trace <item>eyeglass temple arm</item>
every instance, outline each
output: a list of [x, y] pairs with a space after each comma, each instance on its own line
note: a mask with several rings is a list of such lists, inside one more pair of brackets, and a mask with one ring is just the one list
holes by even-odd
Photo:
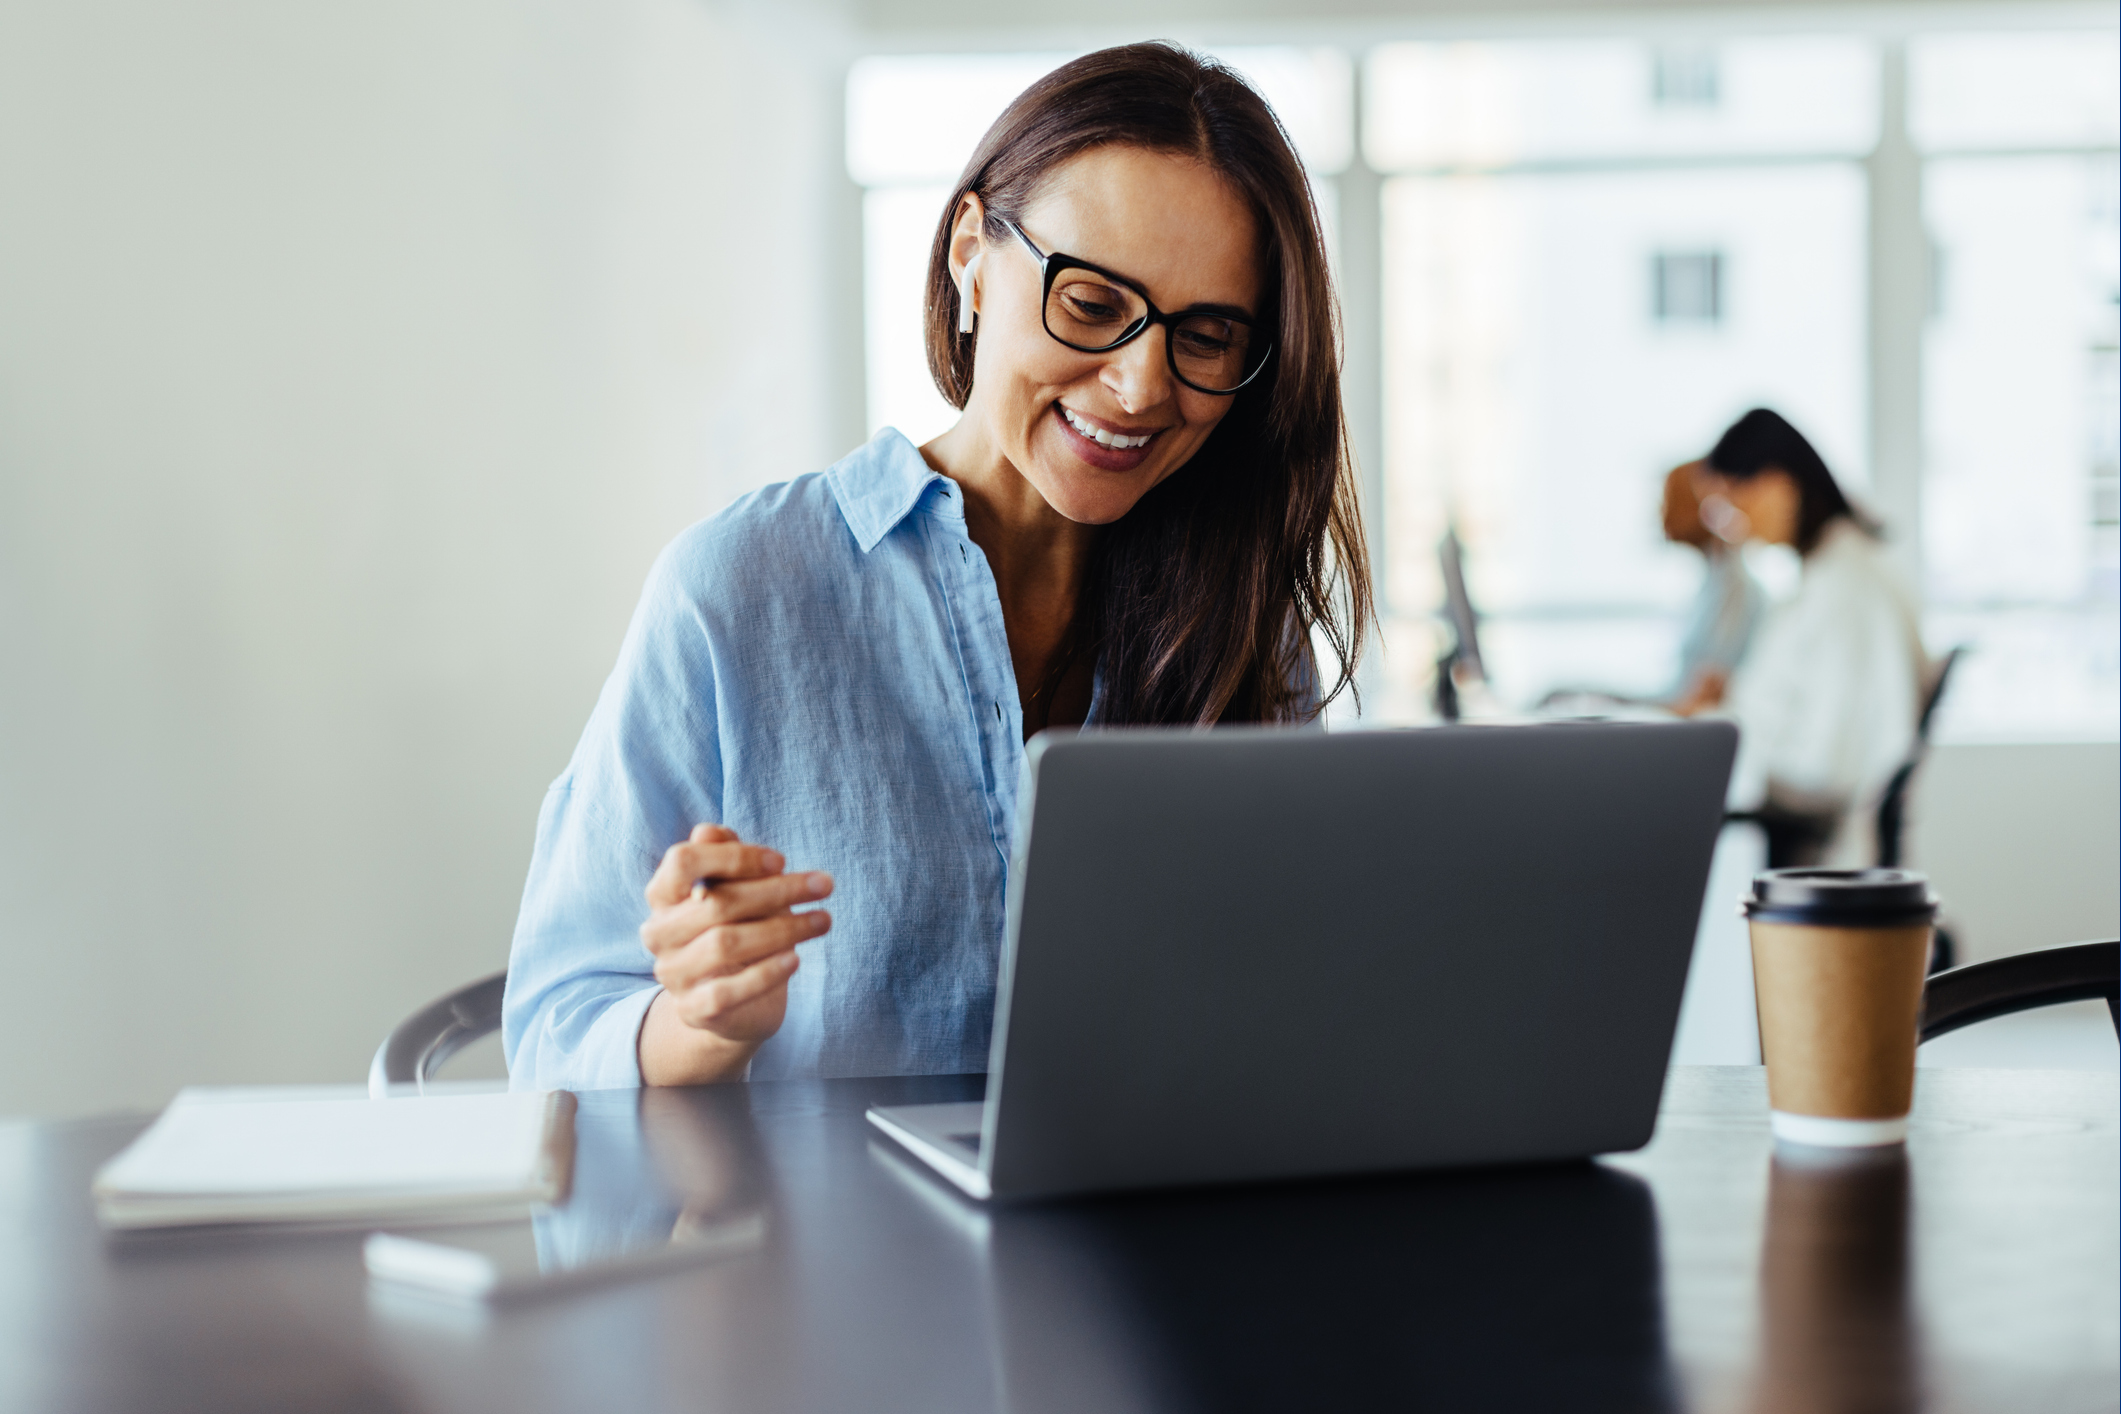
[[1049, 258], [1028, 236], [1017, 223], [1007, 218], [1001, 218], [1003, 223], [1017, 238], [1034, 257], [1043, 268]]

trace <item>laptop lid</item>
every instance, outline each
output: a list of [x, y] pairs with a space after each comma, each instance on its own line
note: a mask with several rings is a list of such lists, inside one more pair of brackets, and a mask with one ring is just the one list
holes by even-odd
[[1564, 1158], [1640, 1147], [1651, 1135], [1737, 738], [1729, 723], [1556, 723], [1337, 734], [1248, 729], [1041, 734], [1031, 745], [979, 1163], [998, 1197]]

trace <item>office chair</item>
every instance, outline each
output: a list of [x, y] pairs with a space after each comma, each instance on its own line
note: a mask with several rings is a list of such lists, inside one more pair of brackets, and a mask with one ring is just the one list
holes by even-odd
[[1931, 976], [1925, 984], [1919, 1042], [1925, 1042], [1977, 1022], [2020, 1011], [2093, 998], [2102, 998], [2121, 1037], [2121, 941], [2110, 940], [2049, 948], [1960, 967]]
[[[1913, 777], [1926, 755], [1936, 714], [1955, 665], [1968, 652], [1964, 646], [1954, 646], [1938, 662], [1925, 694], [1918, 719], [1916, 738], [1908, 756], [1890, 780], [1880, 800], [1875, 817], [1875, 836], [1879, 867], [1899, 868], [1903, 861], [1907, 796]], [[1956, 938], [1941, 918], [1935, 929], [1930, 971], [1937, 974], [1952, 969], [1956, 963]]]
[[1924, 697], [1914, 743], [1909, 755], [1890, 780], [1880, 800], [1875, 823], [1878, 863], [1881, 868], [1901, 868], [1903, 856], [1906, 800], [1913, 776], [1926, 754], [1936, 713], [1955, 665], [1967, 651], [1962, 645], [1951, 649], [1939, 660]]
[[1817, 814], [1793, 809], [1769, 801], [1752, 810], [1726, 812], [1724, 824], [1749, 824], [1760, 830], [1765, 846], [1765, 867], [1771, 869], [1799, 868], [1818, 865], [1841, 817], [1836, 814]]
[[506, 972], [499, 972], [450, 992], [406, 1018], [387, 1035], [372, 1059], [368, 1085], [372, 1099], [388, 1098], [394, 1087], [412, 1086], [418, 1094], [450, 1057], [467, 1045], [500, 1028]]
[[1439, 564], [1445, 589], [1444, 615], [1453, 630], [1452, 647], [1437, 660], [1432, 701], [1439, 720], [1454, 724], [1462, 718], [1457, 673], [1462, 667], [1473, 680], [1484, 680], [1485, 674], [1478, 639], [1478, 619], [1465, 584], [1462, 547], [1453, 521], [1438, 546]]

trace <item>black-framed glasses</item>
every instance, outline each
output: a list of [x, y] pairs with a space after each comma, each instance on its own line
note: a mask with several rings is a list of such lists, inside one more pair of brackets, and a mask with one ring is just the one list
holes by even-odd
[[1191, 389], [1213, 395], [1232, 395], [1254, 379], [1265, 366], [1273, 345], [1254, 321], [1240, 314], [1211, 307], [1166, 314], [1156, 308], [1136, 283], [1088, 262], [1060, 253], [1046, 254], [1014, 221], [1003, 222], [1042, 266], [1042, 320], [1047, 333], [1059, 343], [1083, 353], [1103, 353], [1122, 347], [1156, 325], [1165, 328], [1167, 356], [1174, 376]]

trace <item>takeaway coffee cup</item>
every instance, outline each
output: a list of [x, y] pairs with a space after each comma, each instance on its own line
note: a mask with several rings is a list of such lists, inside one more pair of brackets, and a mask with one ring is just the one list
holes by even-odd
[[1773, 1133], [1784, 1141], [1817, 1146], [1860, 1147], [1903, 1142], [1912, 1098], [1917, 1030], [1936, 903], [1924, 875], [1908, 871], [1793, 869], [1758, 874], [1744, 908], [1749, 922], [1763, 1057], [1767, 1067]]

